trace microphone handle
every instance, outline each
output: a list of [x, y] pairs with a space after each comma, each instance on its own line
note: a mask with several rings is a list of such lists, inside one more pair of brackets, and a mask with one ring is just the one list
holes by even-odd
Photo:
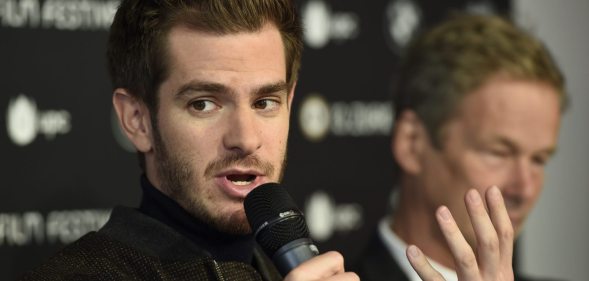
[[284, 245], [279, 249], [277, 250], [272, 259], [276, 267], [283, 277], [287, 275], [290, 271], [302, 263], [318, 255], [319, 251], [310, 238], [301, 238], [292, 241]]

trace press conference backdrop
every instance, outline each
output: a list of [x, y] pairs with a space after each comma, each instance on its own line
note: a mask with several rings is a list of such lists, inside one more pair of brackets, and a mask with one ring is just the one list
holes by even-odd
[[[111, 105], [111, 88], [105, 65], [105, 47], [107, 31], [119, 1], [103, 0], [0, 0], [0, 143], [0, 172], [2, 187], [0, 199], [0, 275], [10, 280], [37, 265], [66, 244], [104, 224], [112, 207], [116, 205], [137, 206], [140, 196], [138, 165], [134, 151], [119, 129]], [[311, 233], [322, 251], [336, 249], [352, 260], [357, 255], [387, 207], [392, 183], [388, 136], [393, 122], [390, 101], [390, 84], [401, 50], [413, 35], [443, 18], [449, 11], [466, 10], [477, 13], [511, 14], [512, 3], [507, 0], [455, 0], [451, 1], [399, 0], [360, 1], [356, 0], [308, 0], [299, 2], [306, 29], [303, 65], [292, 111], [288, 163], [284, 184], [306, 213]]]

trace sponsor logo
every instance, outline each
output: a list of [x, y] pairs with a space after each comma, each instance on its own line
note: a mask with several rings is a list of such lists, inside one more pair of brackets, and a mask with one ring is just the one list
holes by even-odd
[[299, 115], [299, 123], [303, 134], [309, 141], [320, 141], [327, 135], [330, 123], [330, 110], [329, 106], [323, 97], [317, 94], [311, 94], [306, 97], [302, 103]]
[[384, 135], [385, 136], [389, 135], [391, 130], [393, 121], [392, 106], [390, 102], [372, 101], [355, 101], [351, 102], [334, 102], [331, 107], [331, 114], [332, 122], [331, 131], [334, 136], [351, 136], [355, 137]]
[[420, 26], [422, 18], [421, 11], [418, 5], [412, 0], [393, 0], [387, 6], [385, 12], [385, 22], [384, 27], [388, 45], [395, 52], [399, 54], [410, 41]]
[[317, 142], [321, 141], [328, 135], [332, 135], [338, 137], [349, 137], [386, 136], [390, 134], [393, 122], [393, 115], [391, 103], [387, 101], [368, 101], [334, 102], [330, 103], [318, 93], [313, 93], [306, 96], [301, 103], [299, 114], [299, 126], [304, 136], [310, 141]]
[[46, 244], [62, 243], [65, 244], [73, 242], [88, 232], [97, 230], [106, 223], [110, 215], [110, 210], [91, 210], [80, 210], [52, 211], [45, 215], [36, 211], [21, 213], [0, 213], [0, 246], [25, 246], [35, 244], [41, 245]]
[[35, 28], [65, 30], [108, 30], [113, 20], [115, 13], [120, 1], [74, 0], [48, 0], [44, 1], [36, 0], [0, 0], [0, 26], [15, 28]]
[[7, 132], [9, 137], [13, 143], [19, 146], [25, 146], [29, 144], [35, 139], [38, 134], [43, 134], [47, 140], [52, 140], [59, 134], [67, 134], [71, 129], [71, 117], [70, 113], [64, 110], [50, 110], [42, 111], [38, 110], [36, 103], [33, 99], [21, 94], [9, 102], [7, 113]]
[[305, 205], [305, 214], [311, 237], [315, 240], [319, 242], [327, 240], [336, 232], [345, 233], [360, 228], [362, 224], [363, 210], [359, 204], [336, 204], [333, 198], [327, 193], [323, 191], [317, 191], [310, 196]]
[[324, 47], [332, 40], [339, 42], [350, 40], [356, 38], [360, 32], [358, 15], [348, 12], [338, 12], [332, 11], [325, 1], [319, 0], [311, 0], [304, 5], [302, 9], [302, 17], [305, 30], [304, 37], [305, 43], [312, 48], [319, 49]]

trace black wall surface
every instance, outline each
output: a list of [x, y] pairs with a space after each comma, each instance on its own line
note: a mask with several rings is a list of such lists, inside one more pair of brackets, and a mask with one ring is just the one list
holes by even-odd
[[[107, 219], [111, 208], [116, 205], [136, 206], [140, 197], [139, 172], [136, 158], [113, 120], [110, 83], [106, 74], [105, 49], [108, 28], [119, 1], [81, 0], [0, 0], [0, 183], [0, 276], [9, 280], [36, 266], [57, 250], [87, 232], [99, 228]], [[389, 134], [393, 115], [389, 100], [391, 79], [394, 75], [400, 51], [412, 34], [438, 21], [452, 10], [507, 14], [511, 8], [508, 0], [483, 1], [385, 0], [366, 1], [352, 0], [310, 0], [299, 2], [307, 30], [303, 65], [292, 111], [288, 163], [284, 184], [306, 213], [311, 231], [321, 250], [340, 250], [349, 260], [355, 257], [386, 211], [392, 186]]]

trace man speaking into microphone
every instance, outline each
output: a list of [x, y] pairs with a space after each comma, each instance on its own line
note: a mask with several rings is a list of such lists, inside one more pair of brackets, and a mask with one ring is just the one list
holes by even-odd
[[[302, 52], [301, 25], [292, 0], [123, 0], [116, 14], [110, 32], [108, 44], [108, 64], [114, 90], [112, 100], [122, 129], [137, 150], [142, 170], [141, 185], [143, 195], [139, 209], [115, 207], [107, 224], [97, 232], [90, 233], [67, 247], [38, 269], [25, 276], [24, 280], [261, 280], [283, 279], [264, 254], [257, 250], [243, 207], [244, 198], [253, 189], [263, 183], [280, 181], [283, 173], [290, 113]], [[286, 278], [290, 280], [307, 280], [329, 278], [336, 280], [357, 280], [356, 274], [344, 272], [342, 256], [334, 252], [318, 256]]]
[[[115, 207], [107, 224], [97, 232], [90, 233], [65, 248], [41, 267], [25, 276], [25, 280], [280, 280], [281, 276], [264, 253], [258, 250], [245, 215], [243, 203], [246, 194], [261, 184], [281, 181], [285, 164], [289, 118], [302, 52], [302, 28], [292, 0], [123, 0], [116, 14], [110, 32], [108, 44], [108, 64], [114, 91], [112, 100], [122, 129], [136, 148], [143, 173], [141, 177], [142, 199], [139, 209]], [[331, 251], [313, 258], [287, 275], [285, 280], [359, 280], [355, 274], [345, 272], [342, 255]]]
[[[265, 183], [281, 181], [285, 164], [289, 119], [302, 51], [302, 29], [293, 1], [287, 0], [123, 0], [114, 18], [108, 42], [108, 63], [114, 91], [112, 99], [121, 128], [136, 148], [142, 170], [141, 183], [143, 194], [139, 208], [116, 207], [107, 224], [97, 232], [91, 232], [65, 248], [40, 267], [25, 276], [23, 280], [279, 280], [283, 278], [266, 254], [259, 250], [244, 210], [244, 199], [252, 190]], [[358, 280], [358, 275], [344, 270], [344, 259], [339, 253], [331, 252], [292, 259], [295, 252], [284, 250], [293, 267], [286, 266], [284, 280]]]

